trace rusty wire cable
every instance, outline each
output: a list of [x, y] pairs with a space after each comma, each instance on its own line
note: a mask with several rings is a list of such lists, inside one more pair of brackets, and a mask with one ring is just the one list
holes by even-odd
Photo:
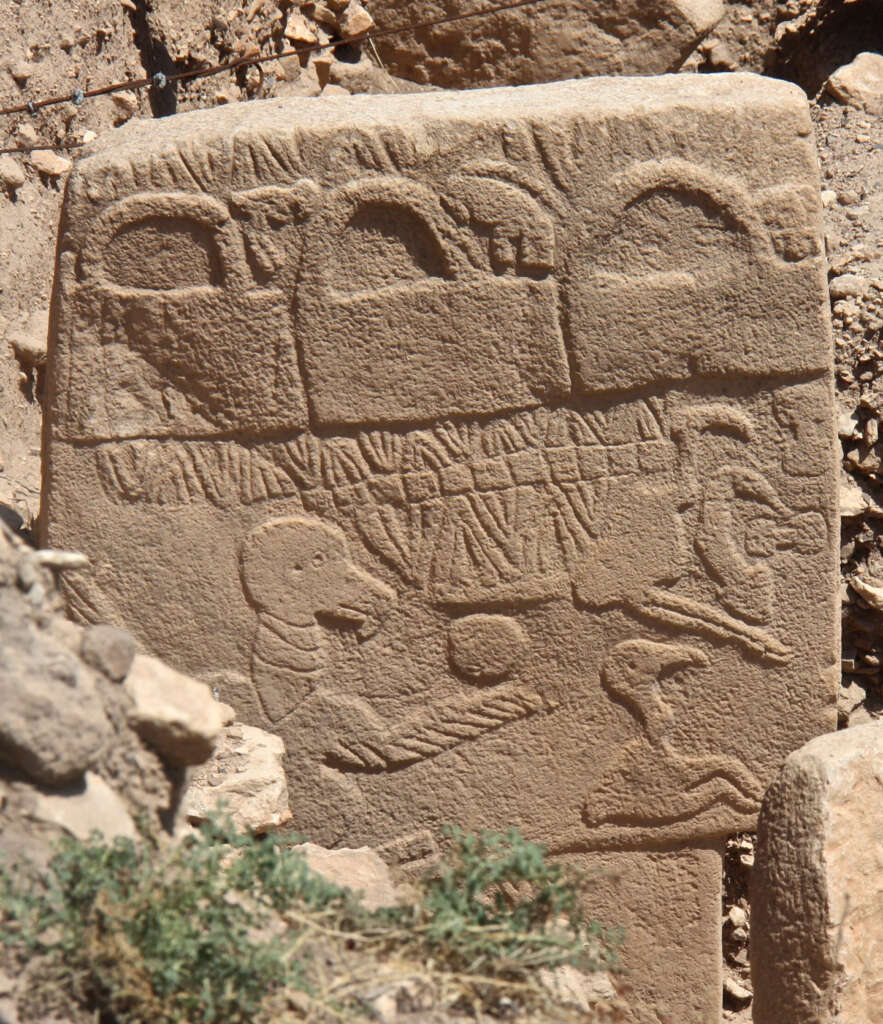
[[[351, 44], [376, 40], [470, 19], [486, 17], [499, 13], [540, 4], [548, 0], [510, 0], [508, 2], [463, 13], [442, 16], [417, 23], [383, 29], [372, 29], [344, 38], [324, 43], [317, 42], [291, 48], [277, 53], [254, 56], [244, 56], [229, 62], [167, 75], [161, 72], [138, 79], [132, 79], [87, 90], [76, 89], [69, 93], [26, 102], [0, 109], [0, 117], [21, 113], [34, 114], [42, 108], [72, 102], [79, 107], [88, 99], [120, 91], [153, 88], [160, 90], [173, 83], [207, 77], [251, 65], [257, 65], [291, 56], [301, 56]], [[76, 148], [83, 143], [68, 143], [67, 145], [45, 146], [34, 146], [26, 149], [4, 150], [0, 152], [27, 152], [36, 149]]]

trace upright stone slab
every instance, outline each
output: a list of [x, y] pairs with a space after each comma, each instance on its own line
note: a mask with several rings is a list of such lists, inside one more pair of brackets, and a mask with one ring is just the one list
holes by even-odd
[[883, 723], [875, 723], [816, 738], [790, 756], [765, 797], [760, 817], [756, 866], [752, 881], [751, 966], [755, 997], [753, 1021], [760, 1024], [866, 1024], [883, 1020]]
[[65, 575], [72, 609], [83, 618], [124, 623], [148, 648], [211, 683], [243, 718], [284, 738], [295, 826], [319, 843], [378, 844], [403, 861], [428, 856], [439, 824], [518, 828], [616, 883], [596, 886], [595, 904], [613, 891], [633, 929], [627, 954], [640, 980], [644, 1020], [707, 1024], [720, 996], [716, 940], [720, 837], [753, 824], [763, 790], [789, 752], [834, 724], [837, 606], [831, 357], [814, 149], [805, 98], [794, 86], [741, 75], [592, 81], [467, 93], [248, 104], [125, 127], [77, 165], [68, 188], [58, 256], [47, 436], [44, 540], [89, 553], [92, 572]]

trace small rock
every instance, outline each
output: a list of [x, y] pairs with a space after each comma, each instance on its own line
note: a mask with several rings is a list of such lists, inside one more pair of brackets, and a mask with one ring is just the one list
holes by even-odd
[[860, 422], [859, 416], [856, 409], [841, 408], [838, 413], [838, 437], [849, 439], [855, 435]]
[[276, 91], [276, 96], [292, 96], [315, 97], [321, 93], [322, 86], [320, 82], [315, 64], [312, 60], [307, 66], [301, 70], [296, 79], [286, 81], [278, 84]]
[[829, 291], [832, 299], [836, 300], [857, 297], [866, 297], [870, 291], [870, 281], [856, 274], [843, 274], [832, 279], [829, 283]]
[[41, 173], [51, 177], [58, 177], [70, 171], [72, 167], [72, 161], [49, 149], [33, 150], [29, 155], [30, 163]]
[[717, 70], [732, 71], [737, 70], [739, 65], [737, 59], [727, 44], [722, 41], [716, 41], [707, 52], [707, 59], [710, 65]]
[[617, 997], [609, 974], [603, 972], [585, 973], [570, 965], [565, 965], [554, 970], [544, 969], [539, 972], [538, 979], [556, 1000], [576, 1007], [590, 1019], [595, 1019], [598, 1001], [608, 1001]]
[[20, 87], [25, 85], [29, 79], [33, 76], [37, 69], [37, 65], [24, 61], [19, 61], [10, 68], [10, 73], [12, 77]]
[[293, 848], [304, 854], [309, 867], [333, 883], [362, 893], [362, 903], [368, 910], [397, 905], [397, 893], [388, 867], [375, 851], [369, 848], [327, 850], [310, 842]]
[[333, 55], [330, 51], [326, 50], [314, 54], [311, 58], [309, 66], [315, 72], [320, 89], [325, 87], [329, 82], [331, 68], [336, 61]]
[[35, 128], [30, 123], [22, 123], [16, 130], [15, 138], [18, 144], [25, 147], [38, 144], [38, 135]]
[[140, 109], [140, 100], [138, 96], [134, 91], [128, 90], [124, 90], [111, 94], [112, 101], [117, 109], [117, 115], [115, 118], [115, 124], [121, 124], [128, 120], [138, 113]]
[[277, 62], [280, 69], [279, 77], [285, 82], [295, 82], [300, 76], [302, 70], [299, 57], [293, 53], [288, 55], [278, 58]]
[[725, 978], [723, 985], [724, 1008], [737, 1010], [748, 1006], [751, 1002], [752, 998], [752, 992], [748, 989], [731, 978]]
[[214, 101], [216, 105], [223, 105], [238, 102], [240, 95], [240, 91], [236, 85], [232, 85], [218, 89], [214, 96]]
[[5, 188], [11, 191], [14, 191], [23, 185], [26, 179], [26, 174], [24, 168], [20, 162], [10, 154], [5, 154], [0, 157], [0, 180]]
[[112, 94], [112, 99], [115, 104], [123, 110], [133, 114], [137, 112], [140, 108], [140, 102], [136, 93], [131, 90], [122, 90]]
[[34, 311], [23, 326], [16, 330], [10, 332], [7, 339], [18, 361], [25, 367], [41, 366], [45, 363], [47, 355], [49, 320], [49, 309]]
[[329, 3], [320, 0], [312, 5], [311, 13], [314, 20], [329, 27], [332, 31], [337, 32], [339, 28], [339, 14], [333, 10]]
[[143, 738], [174, 765], [199, 765], [210, 757], [223, 727], [223, 714], [209, 687], [151, 657], [136, 654], [123, 685], [134, 703], [128, 714], [129, 723]]
[[859, 486], [850, 477], [845, 477], [841, 482], [839, 490], [839, 506], [840, 516], [844, 518], [854, 518], [862, 515], [869, 509], [869, 502], [866, 496]]
[[280, 738], [255, 727], [240, 725], [228, 727], [222, 735], [211, 758], [194, 772], [182, 801], [182, 812], [191, 824], [199, 824], [215, 812], [227, 813], [236, 829], [264, 833], [278, 828], [291, 819], [288, 803], [288, 789], [284, 765], [285, 747]]
[[89, 144], [97, 138], [97, 133], [92, 130], [87, 130], [82, 133], [81, 140], [84, 144]]
[[883, 612], [883, 587], [875, 586], [866, 582], [857, 576], [849, 581], [852, 588], [872, 609], [879, 612]]
[[883, 115], [883, 54], [865, 52], [860, 54], [850, 63], [840, 68], [831, 75], [825, 86], [827, 92], [840, 102], [878, 116]]
[[344, 37], [356, 36], [369, 31], [374, 25], [374, 20], [370, 13], [359, 2], [349, 3], [341, 20], [341, 32]]
[[730, 909], [727, 916], [729, 922], [733, 928], [745, 928], [748, 923], [748, 917], [746, 911], [737, 905], [733, 905]]
[[305, 17], [299, 13], [291, 13], [288, 18], [283, 34], [287, 39], [296, 44], [309, 44], [317, 41], [317, 37], [315, 32]]
[[859, 683], [852, 681], [848, 686], [844, 685], [840, 686], [838, 694], [838, 711], [848, 718], [860, 707], [864, 704], [867, 696], [867, 691]]
[[115, 682], [121, 682], [129, 671], [136, 653], [135, 641], [128, 632], [109, 625], [98, 625], [87, 628], [83, 636], [81, 652], [84, 661]]
[[46, 823], [58, 826], [80, 840], [86, 841], [93, 831], [101, 832], [107, 840], [123, 837], [136, 840], [137, 833], [131, 817], [120, 796], [99, 776], [87, 771], [84, 784], [69, 791], [50, 795], [38, 794], [34, 817]]
[[321, 98], [332, 98], [346, 96], [350, 95], [348, 90], [342, 86], [330, 82], [325, 85], [320, 94]]

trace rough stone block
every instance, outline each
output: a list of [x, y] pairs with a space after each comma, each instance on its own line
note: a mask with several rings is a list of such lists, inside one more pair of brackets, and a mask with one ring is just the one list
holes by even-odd
[[418, 82], [456, 88], [483, 85], [517, 85], [593, 75], [661, 74], [676, 69], [725, 13], [720, 0], [543, 0], [531, 6], [453, 23], [430, 25], [424, 24], [447, 15], [463, 14], [481, 8], [466, 0], [387, 0], [378, 19], [380, 27], [421, 27], [376, 40], [383, 62], [393, 73]]
[[862, 1024], [883, 1020], [883, 749], [883, 723], [875, 723], [816, 738], [790, 756], [765, 796], [760, 817], [756, 860], [752, 880], [751, 972], [754, 990], [753, 1019], [757, 1024]]
[[[464, 93], [256, 103], [127, 127], [78, 163], [68, 186], [58, 262], [49, 389], [45, 539], [90, 555], [94, 569], [63, 577], [74, 613], [127, 626], [144, 647], [213, 684], [242, 720], [284, 739], [294, 826], [321, 844], [390, 843], [407, 850], [444, 823], [521, 829], [556, 853], [643, 857], [648, 849], [686, 856], [754, 823], [763, 791], [789, 752], [833, 725], [837, 659], [837, 535], [830, 343], [815, 152], [804, 94], [783, 83], [742, 75], [582, 81]], [[680, 1010], [679, 1024], [706, 1024], [719, 979], [705, 971], [708, 986]], [[718, 891], [717, 854], [702, 859], [702, 892]], [[663, 924], [671, 908], [647, 896]], [[686, 939], [681, 958], [700, 955]]]
[[224, 706], [215, 701], [208, 686], [173, 669], [154, 658], [136, 654], [123, 685], [132, 702], [128, 714], [129, 724], [167, 760], [176, 765], [200, 765], [210, 757], [223, 728]]
[[279, 737], [253, 727], [239, 724], [229, 724], [224, 731], [211, 758], [194, 771], [182, 799], [182, 814], [190, 824], [198, 825], [214, 814], [229, 817], [235, 828], [260, 834], [277, 829], [290, 820], [288, 789], [284, 766], [284, 745]]

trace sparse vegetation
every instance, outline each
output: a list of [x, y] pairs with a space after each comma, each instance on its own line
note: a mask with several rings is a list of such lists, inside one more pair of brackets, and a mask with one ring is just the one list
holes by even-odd
[[[569, 964], [586, 971], [615, 968], [618, 935], [580, 917], [576, 886], [559, 865], [547, 863], [543, 850], [515, 833], [470, 835], [448, 829], [449, 855], [418, 889], [412, 904], [368, 912], [353, 892], [329, 882], [309, 868], [302, 854], [278, 839], [239, 835], [216, 819], [188, 840], [172, 844], [145, 835], [139, 842], [62, 839], [45, 874], [19, 864], [0, 869], [0, 938], [5, 956], [30, 965], [29, 1000], [43, 1013], [56, 1007], [70, 1016], [71, 1004], [107, 1024], [201, 1024], [377, 1019], [377, 998], [391, 993], [405, 1009], [439, 1009], [475, 1018], [560, 1021], [592, 1019], [556, 1003], [540, 972]], [[604, 1019], [618, 1019], [611, 1004]]]

